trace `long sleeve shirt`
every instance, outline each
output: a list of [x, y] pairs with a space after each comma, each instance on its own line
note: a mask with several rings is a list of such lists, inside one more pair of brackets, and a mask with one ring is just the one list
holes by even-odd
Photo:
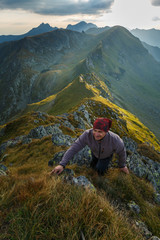
[[[93, 135], [93, 129], [89, 129], [84, 132], [72, 145], [65, 153], [61, 161], [60, 160], [60, 165], [65, 166], [68, 162], [69, 160], [73, 158], [73, 156], [87, 145], [91, 150], [95, 157], [99, 159], [104, 159], [110, 157], [113, 153], [117, 153], [119, 157], [119, 167], [121, 168], [125, 167], [126, 163], [126, 152], [123, 141], [122, 140], [118, 135], [110, 131], [108, 131], [103, 139], [99, 141], [95, 140], [94, 136]], [[101, 145], [100, 149], [99, 145]]]

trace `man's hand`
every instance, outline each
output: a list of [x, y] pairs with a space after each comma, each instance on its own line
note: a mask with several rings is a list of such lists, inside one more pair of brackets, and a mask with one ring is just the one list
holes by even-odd
[[61, 165], [56, 166], [51, 172], [50, 175], [54, 174], [58, 174], [59, 175], [64, 169], [65, 168]]
[[123, 173], [129, 174], [129, 171], [127, 167], [125, 166], [124, 168], [120, 168], [120, 171], [125, 172]]

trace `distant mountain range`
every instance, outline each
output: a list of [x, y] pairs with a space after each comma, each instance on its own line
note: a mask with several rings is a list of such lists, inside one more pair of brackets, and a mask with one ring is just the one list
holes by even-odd
[[49, 24], [45, 24], [44, 23], [40, 24], [37, 28], [34, 28], [28, 32], [24, 34], [20, 35], [1, 35], [0, 38], [0, 43], [6, 42], [8, 41], [12, 41], [19, 40], [26, 37], [33, 36], [47, 32], [53, 31], [53, 30], [57, 29], [57, 27], [53, 27], [55, 28], [51, 27]]
[[[0, 104], [0, 122], [4, 123], [22, 111], [24, 111], [28, 104], [36, 103], [40, 106], [38, 102], [42, 100], [42, 105], [47, 102], [45, 109], [53, 114], [65, 111], [69, 111], [74, 105], [74, 101], [72, 101], [72, 92], [76, 93], [76, 104], [78, 104], [77, 100], [88, 96], [90, 97], [101, 92], [101, 95], [133, 113], [155, 133], [159, 138], [159, 123], [160, 113], [159, 109], [160, 101], [159, 97], [160, 87], [160, 65], [149, 53], [144, 47], [138, 38], [134, 37], [129, 31], [122, 27], [116, 26], [98, 34], [94, 35], [63, 29], [59, 29], [39, 35], [26, 38], [16, 41], [0, 44]], [[80, 86], [75, 79], [81, 75], [86, 82], [86, 86], [92, 86], [92, 93], [87, 90], [84, 94], [79, 91]], [[94, 75], [96, 80], [96, 86], [92, 77], [87, 77], [89, 73]], [[68, 88], [68, 84], [72, 84], [72, 88]], [[107, 86], [102, 88], [103, 83]]]
[[[156, 46], [160, 48], [160, 30], [152, 29], [147, 30], [141, 29], [132, 29], [134, 30], [130, 30], [132, 34], [140, 39], [141, 41], [146, 43], [152, 46]], [[29, 36], [33, 36], [47, 32], [53, 31], [54, 30], [59, 28], [55, 27], [52, 27], [48, 24], [41, 23], [37, 28], [34, 28], [28, 32], [24, 34], [20, 35], [1, 35], [0, 38], [0, 43], [2, 43], [8, 41], [12, 41], [19, 40], [25, 37]], [[82, 32], [83, 31], [89, 34], [96, 35], [100, 33], [109, 29], [111, 27], [107, 26], [99, 28], [94, 24], [90, 23], [86, 23], [85, 21], [82, 21], [78, 23], [73, 25], [69, 24], [66, 29], [74, 31]]]
[[145, 30], [143, 29], [133, 29], [135, 30], [131, 30], [131, 33], [135, 36], [139, 38], [142, 42], [145, 42], [150, 45], [159, 47], [160, 49], [160, 30], [154, 29]]
[[85, 21], [82, 21], [74, 25], [69, 24], [66, 29], [80, 32], [85, 31], [86, 31], [91, 28], [96, 28], [98, 27], [94, 24], [90, 23], [86, 23]]

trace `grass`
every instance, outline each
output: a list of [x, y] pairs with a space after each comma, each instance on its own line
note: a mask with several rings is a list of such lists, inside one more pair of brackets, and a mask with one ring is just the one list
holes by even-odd
[[139, 240], [143, 238], [131, 223], [129, 223], [125, 217], [112, 206], [103, 194], [99, 195], [91, 191], [65, 184], [59, 178], [43, 176], [36, 178], [32, 178], [25, 179], [18, 177], [11, 176], [9, 180], [3, 179], [2, 190], [3, 195], [0, 206], [1, 212], [1, 216], [3, 219], [1, 222], [1, 239], [48, 239], [71, 239], [78, 240], [82, 231], [86, 239], [109, 239], [116, 240], [118, 239]]
[[[19, 144], [13, 147], [8, 148], [6, 152], [8, 155], [5, 160], [5, 164], [9, 169], [7, 177], [0, 177], [0, 228], [2, 240], [8, 239], [33, 240], [41, 239], [58, 240], [68, 239], [79, 240], [82, 231], [86, 239], [91, 240], [107, 239], [114, 240], [142, 240], [143, 237], [135, 225], [135, 220], [140, 220], [144, 221], [151, 232], [160, 238], [160, 223], [159, 219], [160, 213], [160, 207], [154, 203], [154, 192], [152, 186], [143, 179], [140, 179], [133, 174], [127, 175], [120, 173], [118, 169], [110, 169], [106, 175], [100, 178], [92, 169], [84, 167], [86, 166], [79, 167], [75, 165], [68, 166], [75, 171], [75, 176], [84, 175], [93, 183], [97, 190], [96, 192], [91, 191], [65, 183], [63, 180], [63, 175], [59, 177], [54, 176], [50, 178], [49, 174], [51, 170], [48, 166], [48, 161], [53, 158], [55, 153], [67, 149], [66, 147], [52, 145], [51, 136], [40, 139], [35, 139], [29, 144]], [[97, 105], [94, 104], [94, 100], [88, 99], [87, 101], [90, 111], [102, 111], [106, 108], [110, 117], [115, 115], [123, 118], [124, 114], [115, 106], [108, 102], [108, 106], [101, 101], [97, 100]], [[129, 201], [135, 201], [140, 207], [141, 211], [139, 217], [125, 208]], [[64, 119], [59, 117], [47, 117], [45, 124], [52, 124]], [[72, 136], [78, 135], [81, 131], [76, 129], [75, 133], [66, 127], [61, 127], [63, 132]], [[15, 124], [13, 121], [14, 131], [19, 133], [23, 126], [19, 122], [15, 120]], [[126, 127], [122, 125], [126, 122], [121, 120], [123, 131], [126, 131]], [[29, 114], [22, 120], [27, 121], [30, 119]], [[113, 128], [118, 129], [116, 120]], [[69, 117], [73, 125], [72, 113]], [[31, 122], [27, 123], [32, 127], [33, 118]], [[139, 148], [143, 149], [143, 145], [139, 145]], [[93, 102], [94, 109], [90, 104]], [[30, 115], [35, 117], [38, 115]]]

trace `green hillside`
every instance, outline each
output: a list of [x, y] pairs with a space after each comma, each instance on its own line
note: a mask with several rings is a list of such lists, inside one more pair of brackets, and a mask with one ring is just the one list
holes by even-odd
[[159, 139], [159, 122], [158, 120], [160, 116], [159, 108], [160, 102], [159, 96], [160, 86], [159, 78], [160, 74], [160, 66], [142, 45], [143, 44], [128, 31], [124, 28], [118, 26], [112, 28], [107, 31], [100, 34], [98, 36], [101, 41], [97, 46], [88, 56], [85, 63], [90, 71], [94, 71], [107, 85], [113, 97], [115, 103], [131, 112], [140, 118], [140, 120], [152, 130], [156, 135]]
[[[53, 144], [50, 135], [39, 139], [32, 139], [32, 142], [23, 145], [21, 141], [18, 144], [8, 147], [1, 156], [5, 158], [4, 164], [8, 169], [7, 176], [0, 176], [0, 219], [1, 239], [56, 239], [68, 239], [79, 240], [83, 233], [86, 239], [141, 240], [145, 238], [140, 230], [134, 222], [143, 220], [153, 235], [160, 237], [160, 223], [159, 218], [160, 210], [159, 205], [155, 202], [154, 197], [155, 192], [152, 186], [143, 178], [136, 177], [131, 170], [130, 175], [125, 175], [119, 171], [116, 167], [112, 167], [103, 177], [99, 177], [94, 171], [84, 165], [80, 166], [73, 164], [66, 166], [74, 171], [74, 178], [82, 175], [86, 176], [96, 188], [96, 191], [84, 189], [65, 182], [63, 174], [59, 177], [49, 175], [51, 169], [48, 165], [48, 161], [52, 158], [54, 154], [62, 150], [67, 150], [67, 146], [57, 146]], [[82, 129], [77, 128], [77, 123], [74, 118], [73, 112], [77, 112], [82, 118], [82, 113], [78, 110], [80, 106], [84, 106], [88, 112], [93, 123], [95, 117], [102, 116], [111, 118], [113, 122], [111, 131], [118, 133], [121, 137], [126, 136], [135, 140], [139, 146], [141, 153], [146, 140], [151, 144], [147, 146], [147, 151], [145, 155], [160, 162], [159, 154], [153, 149], [153, 145], [159, 152], [160, 146], [155, 137], [135, 116], [112, 103], [99, 95], [99, 91], [87, 86], [86, 82], [82, 81], [82, 76], [81, 82], [77, 79], [59, 94], [64, 97], [66, 91], [74, 90], [74, 84], [79, 86], [83, 92], [83, 101], [81, 95], [77, 96], [79, 104], [75, 106], [74, 103], [67, 118], [75, 129], [75, 131], [64, 125], [66, 118], [62, 116], [53, 116], [36, 112], [30, 112], [11, 122], [3, 126], [5, 134], [1, 138], [1, 144], [10, 139], [14, 139], [19, 136], [28, 134], [31, 129], [40, 126], [53, 126], [58, 124], [63, 133], [75, 137], [82, 133]], [[134, 200], [139, 206], [141, 210], [139, 216], [127, 208], [127, 203]], [[86, 98], [85, 93], [91, 92], [90, 98]], [[47, 99], [38, 104], [48, 103], [46, 102], [52, 99]], [[62, 105], [57, 101], [57, 107]]]

